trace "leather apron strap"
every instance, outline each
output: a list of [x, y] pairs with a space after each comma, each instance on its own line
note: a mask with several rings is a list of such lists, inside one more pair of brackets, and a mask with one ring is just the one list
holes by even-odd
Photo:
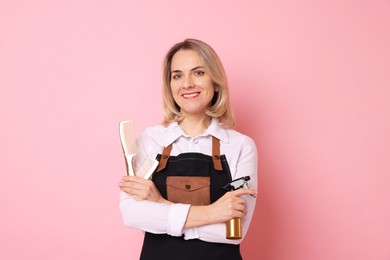
[[[212, 135], [212, 156], [214, 167], [214, 169], [218, 171], [222, 171], [223, 170], [221, 161], [220, 156], [220, 140]], [[172, 148], [172, 144], [168, 145], [170, 146], [164, 147], [158, 167], [156, 171], [157, 172], [159, 172], [165, 168], [171, 152]]]
[[212, 137], [212, 156], [214, 167], [214, 169], [218, 171], [222, 171], [222, 165], [220, 157], [220, 140], [213, 136]]
[[166, 165], [170, 155], [172, 148], [172, 144], [168, 145], [170, 146], [164, 147], [164, 148], [163, 152], [161, 156], [161, 158], [159, 162], [158, 168], [157, 168], [156, 172], [160, 172], [161, 170], [165, 169]]

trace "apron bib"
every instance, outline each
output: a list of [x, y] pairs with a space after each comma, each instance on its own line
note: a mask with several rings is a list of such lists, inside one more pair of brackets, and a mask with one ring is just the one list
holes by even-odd
[[[209, 202], [213, 203], [227, 192], [223, 187], [228, 183], [232, 181], [230, 172], [225, 155], [220, 156], [219, 149], [219, 139], [213, 137], [212, 156], [205, 155], [200, 153], [183, 153], [176, 156], [170, 156], [170, 152], [172, 148], [172, 144], [164, 149], [163, 153], [158, 155], [157, 158], [160, 162], [156, 173], [153, 174], [152, 180], [163, 197], [167, 200], [167, 178], [171, 176], [200, 177], [208, 177], [210, 181]], [[145, 232], [145, 236], [140, 259], [143, 260], [203, 260], [238, 260], [242, 259], [239, 245], [207, 242], [197, 239], [185, 240], [184, 235], [180, 237], [176, 237], [165, 234], [156, 234]]]

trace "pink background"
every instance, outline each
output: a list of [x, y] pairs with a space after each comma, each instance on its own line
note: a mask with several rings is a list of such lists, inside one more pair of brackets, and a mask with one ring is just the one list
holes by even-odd
[[143, 236], [140, 231], [124, 228], [119, 212], [117, 184], [125, 169], [118, 133], [119, 120], [134, 119], [138, 133], [145, 127], [159, 123], [162, 117], [160, 84], [161, 64], [164, 54], [171, 45], [188, 37], [199, 38], [211, 44], [219, 54], [228, 72], [238, 129], [254, 138], [259, 149], [259, 198], [251, 229], [242, 246], [245, 259], [280, 260], [390, 260], [390, 254], [390, 46], [390, 4], [389, 0], [289, 1], [119, 1], [83, 1], [18, 0], [0, 2], [0, 153], [1, 157], [0, 172], [0, 259], [95, 259], [138, 259]]

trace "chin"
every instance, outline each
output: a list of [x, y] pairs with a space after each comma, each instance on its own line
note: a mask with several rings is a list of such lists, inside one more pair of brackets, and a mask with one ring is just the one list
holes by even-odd
[[204, 115], [205, 113], [205, 109], [181, 109], [181, 110], [183, 113], [183, 115]]

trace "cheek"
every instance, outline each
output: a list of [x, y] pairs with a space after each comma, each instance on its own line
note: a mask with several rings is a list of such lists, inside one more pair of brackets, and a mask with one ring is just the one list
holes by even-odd
[[211, 79], [209, 77], [205, 78], [207, 77], [203, 78], [200, 78], [194, 81], [194, 82], [197, 86], [201, 87], [205, 90], [209, 91], [210, 89], [214, 89], [213, 86]]
[[178, 84], [173, 82], [172, 81], [170, 85], [171, 91], [174, 95], [175, 94], [178, 92], [179, 88]]
[[178, 88], [173, 85], [171, 85], [171, 91], [173, 99], [177, 104], [179, 96], [179, 92]]

